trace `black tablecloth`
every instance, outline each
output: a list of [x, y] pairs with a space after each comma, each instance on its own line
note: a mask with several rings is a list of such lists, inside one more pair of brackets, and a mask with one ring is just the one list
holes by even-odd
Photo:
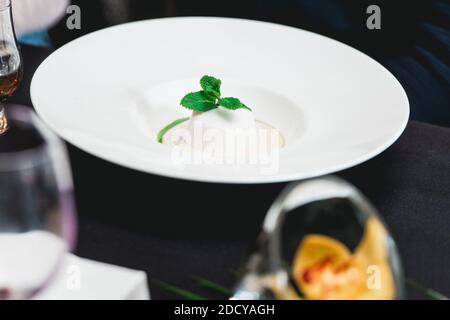
[[[176, 180], [141, 173], [112, 164], [87, 154], [69, 145], [74, 177], [79, 215], [79, 239], [76, 253], [82, 257], [147, 271], [149, 277], [203, 293], [190, 279], [189, 275], [198, 275], [231, 287], [235, 279], [232, 271], [238, 268], [249, 246], [253, 244], [267, 209], [285, 184], [257, 185], [231, 185], [209, 184]], [[402, 137], [389, 149], [375, 158], [354, 168], [338, 173], [361, 189], [380, 211], [391, 229], [400, 249], [407, 277], [450, 296], [450, 282], [447, 269], [450, 264], [450, 129], [411, 121]], [[24, 46], [26, 78], [21, 92], [14, 97], [14, 102], [30, 103], [27, 88], [29, 79], [38, 63], [48, 52]], [[169, 298], [174, 296], [152, 283], [151, 292], [154, 299]], [[209, 199], [203, 205], [198, 198]]]

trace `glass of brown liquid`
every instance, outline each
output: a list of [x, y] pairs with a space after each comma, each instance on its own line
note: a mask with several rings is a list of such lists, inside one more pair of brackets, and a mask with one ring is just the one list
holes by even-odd
[[18, 86], [22, 75], [22, 59], [16, 39], [13, 22], [11, 6], [11, 0], [0, 0], [0, 135], [6, 132], [8, 128], [8, 123], [5, 112], [4, 104], [8, 97], [12, 95]]

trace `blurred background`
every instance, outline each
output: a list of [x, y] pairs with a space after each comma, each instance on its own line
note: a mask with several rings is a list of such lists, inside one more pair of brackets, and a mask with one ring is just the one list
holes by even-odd
[[[186, 272], [193, 272], [208, 276], [223, 283], [231, 284], [236, 280], [230, 272], [218, 272], [219, 267], [225, 268], [224, 257], [228, 260], [226, 266], [238, 266], [248, 245], [256, 238], [265, 212], [284, 186], [280, 184], [254, 186], [214, 185], [182, 181], [147, 175], [112, 164], [85, 153], [72, 145], [68, 145], [73, 172], [80, 223], [77, 255], [88, 258], [140, 269], [152, 267], [149, 275], [187, 285], [186, 275], [180, 273], [179, 266], [184, 265]], [[364, 52], [385, 66], [400, 81], [408, 95], [412, 119], [450, 128], [450, 4], [448, 0], [238, 0], [217, 1], [195, 0], [71, 0], [81, 8], [81, 30], [69, 30], [66, 25], [67, 15], [49, 29], [20, 36], [24, 65], [24, 79], [17, 93], [7, 101], [31, 106], [29, 86], [34, 71], [51, 52], [70, 41], [91, 32], [107, 27], [131, 21], [174, 16], [219, 16], [244, 18], [274, 22], [306, 29], [341, 41]], [[445, 192], [449, 180], [446, 176], [448, 165], [444, 131], [437, 127], [425, 127], [416, 123], [410, 123], [411, 130], [403, 142], [373, 161], [339, 174], [358, 186], [381, 210], [399, 242], [408, 275], [424, 284], [447, 294], [449, 289], [444, 280], [447, 271], [445, 267], [450, 258], [440, 254], [448, 252], [447, 203]], [[377, 4], [381, 10], [381, 30], [369, 30], [366, 25], [368, 5]], [[195, 190], [213, 203], [222, 203], [212, 215], [210, 208], [192, 202], [191, 194], [184, 190]], [[163, 203], [164, 196], [178, 193], [178, 201], [164, 202], [164, 207], [156, 209], [152, 203]], [[180, 215], [179, 211], [186, 210], [185, 204], [189, 204], [189, 215]], [[166, 296], [156, 290], [152, 292], [158, 297]], [[153, 41], [150, 37], [139, 41]], [[35, 4], [39, 0], [27, 0]]]
[[[90, 32], [113, 25], [137, 20], [175, 16], [221, 16], [245, 18], [275, 22], [305, 29], [331, 37], [348, 44], [366, 53], [381, 63], [397, 77], [405, 89], [410, 100], [412, 119], [450, 127], [450, 2], [446, 0], [417, 0], [413, 1], [395, 0], [270, 0], [231, 0], [223, 1], [191, 0], [72, 0], [72, 4], [77, 4], [82, 10], [82, 30], [67, 30], [65, 18], [56, 26], [50, 30], [50, 37], [54, 46], [58, 47], [73, 39]], [[366, 12], [368, 5], [377, 4], [381, 9], [381, 30], [369, 30], [366, 26], [366, 21], [369, 16]], [[151, 41], [151, 39], [142, 39], [142, 41]]]

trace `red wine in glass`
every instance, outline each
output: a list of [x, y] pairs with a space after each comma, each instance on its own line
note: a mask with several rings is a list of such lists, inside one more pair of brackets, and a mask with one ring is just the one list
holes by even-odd
[[21, 76], [20, 75], [20, 70], [18, 69], [9, 74], [3, 75], [0, 76], [0, 100], [3, 101], [7, 99], [16, 89], [18, 87]]
[[0, 0], [0, 135], [6, 132], [8, 128], [8, 123], [3, 105], [8, 97], [12, 95], [18, 86], [22, 76], [22, 61], [20, 51], [16, 39], [12, 17], [11, 4], [11, 0]]
[[[17, 88], [21, 79], [21, 68], [20, 65], [17, 69], [8, 74], [0, 75], [0, 134], [4, 134], [8, 129], [8, 124], [3, 103], [6, 102], [7, 98], [11, 96]], [[0, 57], [0, 62], [7, 59], [4, 57]]]

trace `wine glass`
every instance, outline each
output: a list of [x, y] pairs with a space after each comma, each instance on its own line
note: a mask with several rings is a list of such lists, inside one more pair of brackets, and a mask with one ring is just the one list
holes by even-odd
[[22, 76], [22, 61], [20, 52], [17, 44], [12, 17], [11, 4], [11, 0], [0, 0], [0, 134], [3, 134], [8, 128], [8, 122], [6, 116], [4, 105], [7, 98], [12, 95], [18, 86]]
[[250, 256], [242, 271], [242, 275], [235, 291], [233, 299], [265, 299], [270, 298], [294, 300], [298, 299], [329, 300], [361, 300], [400, 299], [404, 298], [404, 281], [400, 257], [394, 241], [377, 211], [359, 191], [348, 183], [335, 177], [325, 177], [291, 185], [279, 196], [270, 209], [263, 224], [263, 230], [258, 239], [256, 248]]
[[72, 250], [75, 242], [75, 213], [72, 195], [72, 180], [65, 147], [61, 141], [50, 131], [46, 128], [31, 109], [21, 106], [10, 105], [7, 110], [9, 122], [9, 130], [0, 137], [0, 299], [29, 299], [45, 287], [57, 270], [67, 251]]

